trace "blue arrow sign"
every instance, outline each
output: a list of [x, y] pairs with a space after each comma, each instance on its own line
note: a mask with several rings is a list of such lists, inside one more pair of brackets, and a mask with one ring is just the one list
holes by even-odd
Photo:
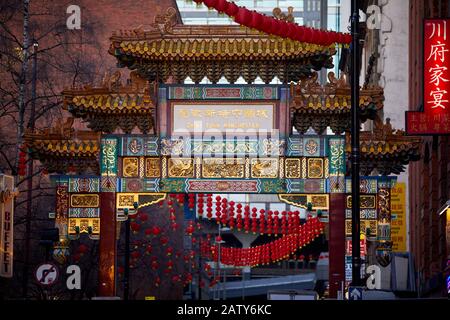
[[362, 300], [362, 294], [363, 288], [361, 287], [349, 287], [349, 300]]

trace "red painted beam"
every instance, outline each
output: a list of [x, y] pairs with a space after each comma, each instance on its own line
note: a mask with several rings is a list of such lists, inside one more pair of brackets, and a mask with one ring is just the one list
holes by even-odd
[[100, 195], [100, 233], [99, 254], [98, 295], [104, 297], [115, 296], [116, 289], [115, 280], [116, 272], [115, 268], [116, 254], [116, 224], [115, 201], [115, 193], [111, 192], [102, 192]]

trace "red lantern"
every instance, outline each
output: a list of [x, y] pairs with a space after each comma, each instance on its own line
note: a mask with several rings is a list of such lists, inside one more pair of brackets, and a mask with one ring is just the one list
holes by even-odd
[[161, 237], [160, 240], [160, 244], [163, 246], [167, 245], [168, 241], [168, 238], [166, 237]]
[[203, 0], [203, 3], [209, 8], [214, 8], [216, 6], [217, 2], [217, 0]]
[[140, 230], [140, 224], [139, 224], [135, 222], [131, 222], [130, 225], [130, 227], [133, 233], [135, 234], [139, 232]]
[[161, 232], [160, 228], [156, 226], [155, 225], [152, 229], [152, 232], [154, 236], [158, 236]]
[[227, 9], [229, 5], [228, 1], [226, 0], [217, 0], [216, 4], [215, 5], [215, 9], [221, 13], [225, 12]]
[[249, 25], [250, 27], [254, 29], [261, 28], [262, 25], [264, 20], [263, 15], [255, 11], [252, 11], [251, 13], [252, 17], [251, 21]]
[[308, 43], [312, 43], [314, 38], [314, 36], [313, 32], [311, 28], [304, 28], [304, 41]]
[[234, 217], [234, 202], [231, 201], [230, 204], [229, 222], [229, 225], [230, 229], [233, 229], [235, 224]]
[[276, 236], [277, 235], [279, 230], [278, 231], [279, 221], [279, 216], [278, 218], [279, 213], [280, 212], [276, 211], [274, 213], [275, 216], [273, 220], [273, 232]]
[[156, 286], [154, 287], [159, 287], [161, 282], [161, 281], [160, 277], [156, 277], [155, 280], [154, 285]]
[[88, 247], [84, 244], [80, 244], [78, 248], [77, 249], [77, 253], [81, 256], [82, 256], [88, 251]]
[[224, 9], [224, 12], [229, 16], [233, 17], [238, 13], [239, 9], [239, 7], [233, 2], [228, 2], [228, 6]]
[[266, 225], [267, 225], [267, 232], [269, 236], [272, 234], [272, 213], [273, 213], [270, 209], [268, 212], [268, 217]]
[[142, 213], [139, 214], [138, 217], [142, 222], [144, 222], [148, 220], [148, 216], [147, 214], [142, 212]]
[[238, 7], [238, 10], [235, 16], [235, 22], [241, 25], [247, 26], [250, 24], [252, 17], [252, 16], [249, 10], [243, 7]]
[[186, 229], [186, 233], [190, 236], [192, 236], [192, 234], [195, 230], [192, 221]]
[[147, 245], [145, 253], [148, 255], [150, 255], [152, 252], [152, 246], [151, 245]]
[[297, 31], [296, 24], [288, 22], [287, 27], [288, 33], [287, 31], [288, 38], [295, 40], [296, 39]]
[[289, 29], [289, 23], [285, 21], [279, 21], [279, 24], [280, 28], [278, 34], [280, 36], [284, 38], [287, 38], [288, 36], [288, 31], [289, 33], [288, 27]]
[[140, 257], [140, 253], [137, 251], [132, 251], [130, 255], [132, 259], [138, 259]]

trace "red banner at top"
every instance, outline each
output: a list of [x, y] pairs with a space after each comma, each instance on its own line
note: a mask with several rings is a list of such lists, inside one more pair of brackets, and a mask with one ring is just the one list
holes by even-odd
[[424, 112], [407, 112], [406, 120], [407, 124], [407, 133], [419, 135], [424, 134], [450, 134], [450, 20], [446, 19], [433, 19], [431, 20], [425, 20], [424, 27], [424, 108]]

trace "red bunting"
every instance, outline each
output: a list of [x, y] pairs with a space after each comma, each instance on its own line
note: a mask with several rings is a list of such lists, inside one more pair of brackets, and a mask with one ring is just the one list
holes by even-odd
[[234, 2], [229, 2], [225, 0], [195, 0], [196, 4], [204, 3], [207, 7], [216, 9], [218, 12], [227, 14], [228, 16], [233, 17], [236, 23], [266, 33], [298, 41], [315, 44], [323, 46], [329, 46], [336, 43], [348, 45], [352, 42], [352, 36], [347, 34], [303, 27], [295, 23], [284, 21], [259, 13], [255, 11], [251, 11], [244, 7], [237, 6]]

